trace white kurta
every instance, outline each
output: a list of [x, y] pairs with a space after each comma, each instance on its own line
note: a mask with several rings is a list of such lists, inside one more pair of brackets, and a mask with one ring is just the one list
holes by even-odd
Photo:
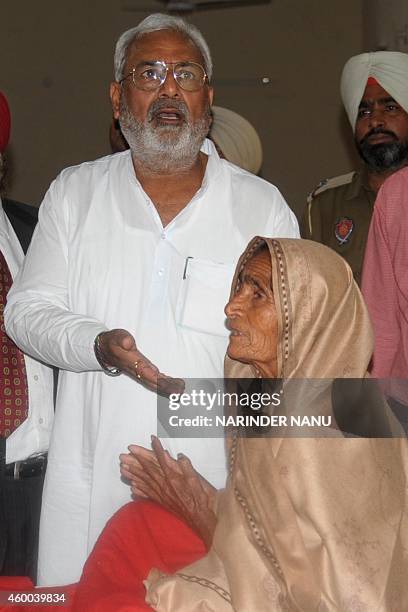
[[[124, 328], [134, 335], [139, 349], [166, 374], [177, 377], [221, 378], [228, 337], [223, 312], [237, 259], [253, 235], [298, 237], [297, 221], [275, 187], [219, 158], [212, 144], [206, 141], [203, 149], [210, 154], [202, 187], [175, 219], [164, 229], [156, 209], [136, 178], [129, 151], [64, 170], [50, 188], [40, 209], [39, 221], [23, 270], [9, 295], [6, 319], [8, 332], [27, 353], [66, 370], [60, 373], [55, 421], [45, 485], [40, 535], [39, 582], [45, 586], [78, 581], [82, 566], [108, 518], [131, 497], [129, 486], [120, 480], [118, 455], [132, 442], [150, 447], [150, 435], [156, 432], [156, 395], [124, 375], [113, 379], [102, 372], [93, 353], [94, 336], [105, 329]], [[223, 486], [226, 475], [223, 441], [219, 439], [165, 440], [165, 445], [174, 453], [182, 451], [190, 457], [197, 470], [217, 487]]]

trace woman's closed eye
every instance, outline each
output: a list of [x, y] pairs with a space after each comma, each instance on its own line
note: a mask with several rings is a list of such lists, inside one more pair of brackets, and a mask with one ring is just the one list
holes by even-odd
[[267, 294], [264, 287], [256, 280], [251, 278], [252, 279], [248, 279], [248, 285], [251, 287], [252, 293], [253, 298], [258, 300], [266, 297], [268, 295]]
[[258, 300], [261, 299], [265, 297], [265, 293], [261, 290], [257, 288], [254, 288], [253, 293], [253, 297]]

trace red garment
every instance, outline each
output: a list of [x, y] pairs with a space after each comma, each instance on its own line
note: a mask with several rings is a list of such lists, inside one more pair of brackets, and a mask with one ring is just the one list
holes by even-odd
[[53, 612], [57, 610], [67, 612], [139, 612], [152, 610], [145, 602], [145, 591], [143, 581], [154, 566], [168, 573], [172, 573], [204, 556], [206, 552], [205, 546], [198, 536], [186, 525], [172, 514], [152, 502], [130, 502], [120, 509], [110, 520], [101, 534], [84, 568], [79, 584], [55, 588], [30, 589], [31, 581], [27, 578], [0, 578], [0, 590], [15, 590], [22, 589], [36, 593], [66, 592], [71, 604], [60, 608], [54, 605], [14, 607], [0, 605], [0, 612]]
[[4, 255], [0, 252], [0, 436], [7, 437], [26, 419], [28, 412], [28, 389], [24, 357], [21, 352], [5, 332], [3, 313], [6, 303], [6, 297], [12, 283], [11, 275]]
[[143, 583], [151, 569], [155, 567], [167, 573], [172, 573], [204, 556], [206, 552], [205, 546], [198, 536], [185, 524], [173, 515], [154, 503], [153, 502], [132, 502], [121, 508], [107, 524], [84, 567], [83, 573], [79, 583], [73, 607], [73, 612], [138, 612], [152, 609], [145, 602], [145, 589]]
[[[375, 348], [372, 367], [372, 375], [379, 378], [408, 379], [408, 168], [404, 168], [387, 179], [379, 191], [375, 205], [366, 247], [362, 280], [362, 290], [373, 324], [375, 336]], [[407, 402], [406, 391], [402, 386], [394, 383], [389, 393], [404, 403]]]

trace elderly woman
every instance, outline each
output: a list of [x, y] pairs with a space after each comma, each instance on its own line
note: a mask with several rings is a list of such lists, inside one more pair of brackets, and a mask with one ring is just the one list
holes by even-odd
[[[155, 439], [152, 452], [134, 446], [132, 455], [122, 457], [123, 473], [131, 478], [135, 493], [157, 500], [189, 524], [199, 539], [174, 517], [171, 528], [181, 529], [174, 538], [172, 553], [156, 551], [160, 571], [152, 569], [147, 580], [147, 601], [154, 610], [255, 612], [293, 610], [306, 612], [349, 612], [398, 611], [408, 609], [407, 569], [407, 442], [401, 438], [345, 438], [338, 427], [330, 438], [280, 436], [256, 438], [234, 436], [230, 445], [230, 475], [226, 489], [215, 497], [215, 491], [196, 474], [185, 456], [173, 461]], [[371, 326], [361, 295], [344, 260], [320, 244], [298, 240], [256, 239], [251, 242], [238, 264], [226, 313], [231, 334], [226, 363], [226, 376], [298, 379], [365, 378], [373, 347]], [[309, 404], [317, 403], [317, 409], [333, 416], [331, 394], [316, 392], [308, 397]], [[179, 571], [183, 561], [192, 562], [205, 552], [200, 539], [210, 548], [208, 555]], [[165, 550], [169, 536], [162, 522], [161, 534]], [[302, 405], [302, 396], [295, 392], [289, 397]], [[146, 609], [134, 602], [126, 610]], [[377, 401], [377, 408], [386, 412], [386, 405]], [[152, 539], [160, 549], [160, 537]], [[145, 527], [154, 536], [146, 518]], [[166, 576], [166, 569], [177, 574]], [[389, 416], [390, 428], [396, 427]]]

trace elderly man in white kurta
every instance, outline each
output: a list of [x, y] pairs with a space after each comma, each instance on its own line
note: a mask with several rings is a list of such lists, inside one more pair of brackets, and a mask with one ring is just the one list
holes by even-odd
[[[253, 235], [298, 237], [297, 221], [275, 187], [219, 158], [213, 144], [204, 138], [209, 128], [212, 90], [209, 84], [212, 66], [208, 48], [200, 32], [179, 18], [153, 14], [118, 40], [115, 57], [115, 82], [110, 86], [113, 110], [129, 143], [131, 150], [64, 170], [50, 188], [41, 207], [39, 224], [23, 269], [10, 294], [6, 316], [8, 332], [26, 353], [61, 368], [56, 414], [44, 495], [40, 540], [39, 583], [47, 586], [77, 581], [83, 565], [107, 519], [130, 498], [130, 487], [120, 479], [118, 456], [132, 443], [149, 446], [151, 433], [157, 433], [155, 389], [159, 370], [173, 377], [221, 378], [228, 337], [223, 310], [237, 259]], [[165, 442], [171, 453], [185, 452], [199, 472], [217, 487], [223, 486], [226, 475], [223, 441], [219, 439], [174, 439]]]

